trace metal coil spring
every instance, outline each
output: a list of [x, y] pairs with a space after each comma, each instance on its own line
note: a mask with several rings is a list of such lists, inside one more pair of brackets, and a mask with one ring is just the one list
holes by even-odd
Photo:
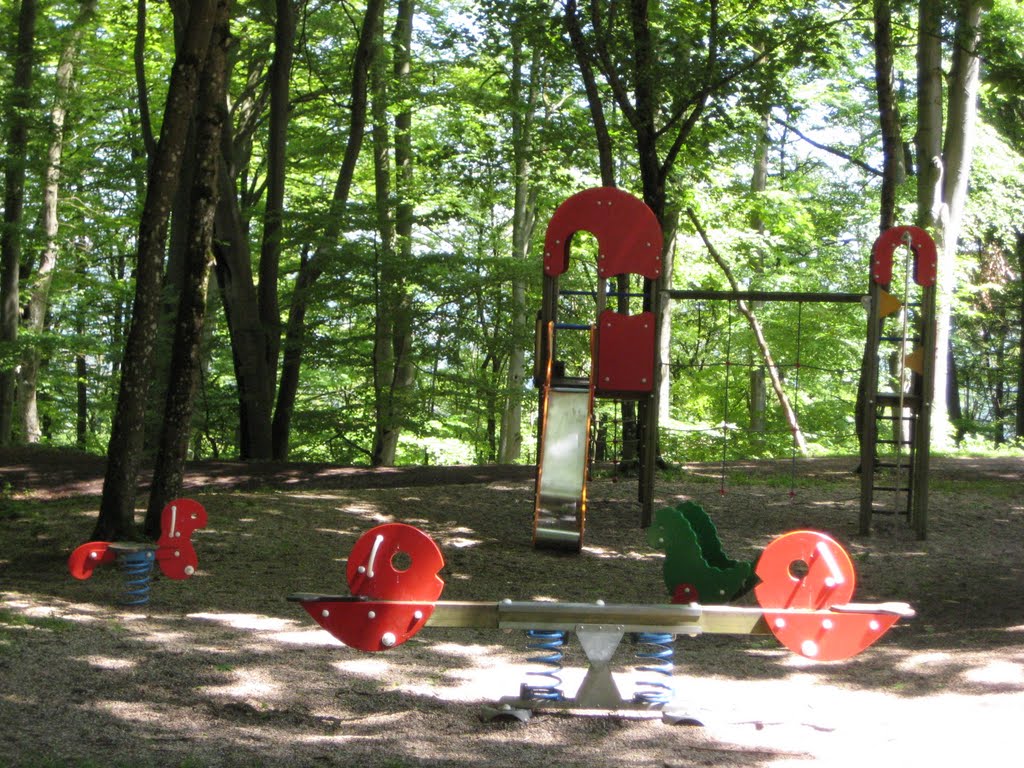
[[639, 680], [638, 684], [641, 688], [634, 693], [634, 701], [651, 705], [661, 705], [670, 702], [674, 696], [674, 687], [671, 683], [674, 665], [673, 660], [674, 652], [673, 647], [674, 635], [667, 633], [643, 632], [636, 634], [635, 640], [638, 645], [645, 646], [645, 650], [637, 650], [636, 657], [644, 662], [637, 666], [638, 672], [651, 673], [657, 677]]
[[150, 594], [150, 582], [155, 560], [153, 549], [143, 549], [136, 551], [119, 553], [118, 564], [125, 578], [125, 591], [121, 601], [123, 605], [136, 606], [148, 603]]
[[527, 647], [531, 650], [543, 652], [529, 658], [530, 662], [543, 665], [547, 668], [537, 671], [531, 671], [527, 673], [531, 677], [541, 679], [541, 684], [534, 685], [527, 683], [521, 684], [521, 697], [525, 699], [536, 699], [554, 701], [563, 699], [561, 672], [563, 654], [560, 649], [565, 645], [567, 633], [563, 631], [549, 630], [527, 630], [528, 643]]

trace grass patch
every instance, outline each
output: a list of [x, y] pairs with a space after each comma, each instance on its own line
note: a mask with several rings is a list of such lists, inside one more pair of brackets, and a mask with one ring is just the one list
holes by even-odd
[[972, 493], [981, 494], [991, 498], [1020, 500], [1021, 491], [1017, 484], [1001, 479], [988, 478], [954, 479], [931, 478], [929, 482], [929, 491], [953, 494]]
[[0, 609], [0, 624], [5, 627], [24, 628], [28, 627], [60, 633], [71, 631], [75, 625], [73, 622], [64, 619], [49, 617], [31, 617], [16, 613], [6, 609]]

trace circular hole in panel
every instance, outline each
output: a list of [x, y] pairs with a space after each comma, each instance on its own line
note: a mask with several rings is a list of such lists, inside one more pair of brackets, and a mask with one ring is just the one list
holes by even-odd
[[408, 571], [412, 564], [412, 559], [410, 555], [403, 551], [396, 551], [391, 560], [391, 565], [394, 570], [400, 572]]
[[808, 563], [803, 560], [799, 559], [791, 562], [789, 566], [789, 572], [791, 577], [797, 580], [801, 580], [805, 578], [809, 571]]

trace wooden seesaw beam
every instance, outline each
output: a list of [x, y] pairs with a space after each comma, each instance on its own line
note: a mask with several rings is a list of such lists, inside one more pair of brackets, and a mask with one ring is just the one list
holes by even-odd
[[836, 605], [820, 610], [782, 608], [767, 610], [763, 608], [691, 604], [618, 604], [533, 601], [402, 601], [376, 600], [355, 596], [297, 593], [289, 596], [287, 600], [301, 603], [317, 622], [347, 645], [361, 650], [379, 651], [394, 647], [423, 628], [529, 629], [559, 631], [576, 631], [581, 627], [605, 627], [618, 632], [652, 632], [693, 636], [704, 634], [763, 635], [773, 634], [771, 623], [800, 621], [806, 627], [817, 624], [820, 634], [850, 632], [849, 627], [855, 623], [863, 634], [857, 641], [867, 640], [865, 647], [882, 635], [897, 619], [914, 617], [914, 610], [907, 603], [852, 604]]

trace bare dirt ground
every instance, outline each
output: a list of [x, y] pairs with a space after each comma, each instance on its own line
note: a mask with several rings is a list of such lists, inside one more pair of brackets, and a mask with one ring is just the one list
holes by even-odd
[[[816, 664], [786, 652], [772, 637], [708, 636], [676, 640], [676, 701], [705, 723], [703, 727], [668, 726], [655, 719], [539, 714], [526, 724], [490, 724], [479, 717], [486, 704], [515, 693], [531, 668], [522, 632], [429, 628], [395, 650], [369, 655], [342, 646], [285, 597], [292, 592], [345, 592], [343, 568], [349, 549], [364, 531], [385, 520], [412, 523], [431, 533], [446, 555], [444, 599], [497, 601], [504, 598], [641, 603], [665, 602], [660, 553], [649, 547], [637, 522], [636, 480], [598, 475], [590, 485], [587, 541], [580, 556], [536, 551], [531, 547], [532, 469], [520, 467], [427, 468], [372, 472], [319, 465], [200, 464], [190, 467], [188, 493], [208, 509], [209, 525], [194, 536], [200, 571], [185, 583], [157, 578], [147, 607], [119, 606], [122, 576], [110, 565], [82, 583], [69, 577], [66, 558], [92, 531], [103, 463], [73, 453], [0, 453], [0, 766], [371, 766], [801, 766], [1018, 764], [1024, 694], [1024, 460], [945, 459], [932, 462], [929, 538], [918, 542], [901, 517], [879, 518], [872, 537], [857, 536], [858, 482], [847, 459], [789, 462], [730, 465], [725, 495], [719, 493], [719, 467], [693, 465], [657, 480], [658, 504], [692, 498], [710, 511], [729, 556], [751, 560], [777, 534], [801, 527], [827, 531], [848, 548], [858, 568], [857, 601], [908, 601], [919, 612], [861, 655], [846, 662]], [[624, 643], [615, 657], [618, 685], [628, 695], [638, 679], [632, 647]], [[567, 694], [581, 677], [582, 652], [570, 645], [565, 676]]]

